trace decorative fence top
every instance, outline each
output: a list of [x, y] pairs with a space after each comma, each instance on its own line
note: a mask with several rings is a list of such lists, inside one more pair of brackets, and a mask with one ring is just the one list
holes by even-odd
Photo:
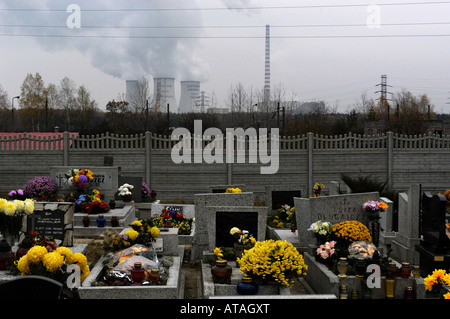
[[[76, 133], [0, 133], [0, 151], [17, 150], [63, 150], [67, 149], [90, 150], [114, 149], [119, 150], [149, 149], [154, 150], [170, 150], [182, 139], [174, 140], [168, 135], [159, 135], [149, 132], [133, 135], [121, 135], [108, 133], [93, 135], [80, 135]], [[310, 148], [317, 150], [338, 150], [361, 149], [385, 150], [389, 148], [398, 149], [450, 149], [450, 136], [441, 137], [433, 134], [415, 135], [400, 135], [389, 132], [378, 135], [358, 135], [350, 133], [336, 136], [324, 136], [311, 133], [295, 136], [277, 136], [280, 150], [289, 151], [306, 150]], [[190, 136], [192, 148], [204, 148], [211, 147], [211, 139], [198, 136]], [[241, 149], [247, 149], [253, 140], [247, 137], [244, 145], [235, 141], [235, 147]], [[219, 139], [224, 148], [226, 147], [226, 136]]]
[[[4, 133], [0, 132], [0, 150], [62, 150], [64, 147], [64, 133], [55, 132], [55, 133], [48, 132], [46, 133], [35, 132], [25, 133]], [[79, 133], [68, 133], [70, 139], [69, 144], [74, 139], [78, 137]]]

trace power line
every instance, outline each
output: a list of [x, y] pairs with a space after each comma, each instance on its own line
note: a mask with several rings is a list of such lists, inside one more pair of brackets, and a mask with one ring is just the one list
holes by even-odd
[[[193, 36], [184, 36], [178, 35], [173, 36], [163, 35], [145, 36], [129, 35], [91, 35], [93, 34], [85, 35], [69, 35], [47, 34], [9, 34], [1, 33], [0, 37], [27, 37], [50, 38], [96, 38], [119, 39], [264, 39], [264, 36], [209, 36], [205, 35]], [[384, 35], [295, 35], [271, 36], [271, 38], [282, 39], [334, 39], [357, 38], [413, 38], [436, 37], [450, 37], [450, 34], [386, 34]]]
[[[371, 4], [330, 4], [328, 5], [305, 5], [283, 6], [269, 6], [227, 7], [210, 7], [196, 8], [192, 7], [186, 8], [129, 8], [107, 9], [87, 9], [83, 8], [82, 11], [87, 12], [140, 12], [163, 11], [200, 11], [243, 10], [265, 10], [288, 9], [298, 9], [337, 8], [360, 7], [366, 7]], [[392, 3], [380, 3], [376, 6], [395, 6], [432, 5], [450, 4], [450, 1], [428, 1], [426, 2], [414, 2]], [[0, 11], [45, 12], [66, 12], [66, 9], [51, 9], [47, 8], [43, 9], [33, 8], [0, 8]]]
[[[103, 25], [105, 26], [97, 25], [83, 25], [82, 29], [220, 29], [259, 28], [265, 28], [265, 25], [209, 25], [197, 25], [163, 26], [125, 26]], [[271, 28], [310, 28], [343, 27], [367, 27], [367, 24], [304, 24], [302, 25], [271, 25]], [[392, 26], [413, 26], [436, 25], [449, 25], [450, 22], [413, 22], [409, 23], [380, 23], [379, 27]], [[34, 25], [18, 24], [14, 25], [6, 24], [0, 24], [0, 27], [34, 28], [67, 28], [67, 25]]]

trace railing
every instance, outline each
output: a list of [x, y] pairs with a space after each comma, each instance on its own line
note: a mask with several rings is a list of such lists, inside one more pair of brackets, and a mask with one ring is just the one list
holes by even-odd
[[[137, 149], [166, 150], [172, 149], [180, 140], [172, 140], [171, 136], [154, 134], [149, 132], [133, 135], [122, 135], [107, 133], [95, 135], [85, 135], [81, 136], [76, 133], [64, 133], [41, 135], [37, 133], [0, 134], [0, 151], [9, 150], [63, 150], [67, 149], [88, 150], [108, 150], [112, 149], [131, 150]], [[433, 134], [417, 135], [400, 135], [389, 132], [381, 135], [357, 135], [352, 133], [335, 136], [324, 136], [311, 133], [295, 136], [283, 136], [277, 137], [279, 144], [279, 149], [287, 151], [307, 150], [309, 145], [314, 150], [342, 150], [359, 149], [363, 150], [374, 149], [424, 149], [450, 149], [450, 136], [441, 137]], [[212, 147], [211, 139], [200, 136], [187, 135], [182, 139], [190, 139], [191, 149]], [[246, 138], [245, 145], [235, 141], [234, 148], [239, 149], [248, 149], [251, 143], [262, 137]], [[218, 136], [218, 140], [225, 149], [227, 145], [225, 136]]]

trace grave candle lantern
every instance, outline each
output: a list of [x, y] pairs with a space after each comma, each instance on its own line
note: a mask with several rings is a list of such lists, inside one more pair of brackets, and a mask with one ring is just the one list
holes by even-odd
[[119, 222], [117, 216], [112, 216], [111, 219], [111, 226], [113, 227], [117, 227], [119, 226]]
[[157, 283], [160, 279], [160, 277], [159, 270], [157, 269], [151, 269], [148, 280], [151, 282]]
[[396, 266], [395, 262], [389, 262], [387, 269], [387, 271], [391, 273], [393, 279], [394, 278], [395, 278], [397, 274], [398, 270], [397, 266]]
[[338, 263], [338, 270], [339, 274], [338, 277], [344, 278], [345, 276], [346, 278], [346, 271], [347, 273], [348, 265], [347, 258], [343, 257], [341, 257]]
[[6, 270], [9, 265], [13, 260], [14, 258], [14, 254], [11, 249], [11, 247], [8, 242], [4, 238], [0, 243], [0, 270]]
[[413, 288], [414, 287], [406, 287], [405, 292], [405, 299], [415, 299]]
[[110, 209], [115, 209], [116, 207], [116, 203], [114, 198], [111, 198], [109, 202], [109, 205]]
[[366, 265], [365, 260], [363, 257], [359, 257], [361, 258], [358, 258], [355, 264], [356, 277], [361, 278], [363, 278], [365, 275]]
[[239, 295], [254, 295], [258, 293], [259, 288], [257, 284], [253, 282], [252, 277], [248, 276], [249, 275], [244, 275], [241, 282], [237, 284], [236, 289]]
[[395, 297], [395, 280], [391, 272], [388, 271], [387, 276], [385, 282], [385, 286], [386, 299], [394, 299]]
[[100, 227], [105, 227], [105, 223], [106, 221], [104, 217], [104, 215], [100, 214], [97, 219], [97, 226]]
[[82, 223], [83, 221], [83, 226], [85, 227], [89, 227], [90, 223], [90, 220], [89, 215], [85, 215], [83, 218]]
[[137, 283], [138, 283], [142, 282], [145, 276], [145, 273], [141, 263], [140, 262], [136, 262], [135, 261], [134, 266], [131, 270], [131, 276], [133, 281]]
[[231, 283], [231, 279], [232, 267], [227, 264], [227, 260], [222, 259], [218, 259], [216, 262], [215, 266], [212, 267], [211, 270], [213, 281], [214, 283], [229, 284]]
[[341, 284], [340, 289], [339, 299], [348, 299], [348, 289], [346, 285], [342, 285]]
[[402, 265], [400, 272], [401, 278], [409, 278], [411, 274], [411, 270], [410, 265], [408, 262], [403, 262]]
[[418, 265], [414, 265], [413, 268], [412, 272], [415, 279], [416, 278], [420, 278], [421, 275], [420, 270], [420, 266]]

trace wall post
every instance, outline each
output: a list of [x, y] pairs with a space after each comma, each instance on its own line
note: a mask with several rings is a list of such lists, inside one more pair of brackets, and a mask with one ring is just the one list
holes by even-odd
[[69, 156], [70, 140], [70, 136], [69, 132], [65, 131], [64, 130], [63, 137], [63, 166], [69, 166]]
[[314, 139], [314, 135], [311, 131], [307, 134], [308, 142], [307, 146], [308, 150], [308, 171], [307, 192], [307, 197], [312, 196], [313, 180], [313, 157]]
[[148, 188], [152, 189], [151, 180], [151, 169], [152, 157], [151, 159], [152, 139], [151, 132], [147, 131], [145, 133], [145, 183], [150, 187]]
[[387, 184], [389, 189], [392, 189], [393, 183], [393, 132], [387, 132]]

